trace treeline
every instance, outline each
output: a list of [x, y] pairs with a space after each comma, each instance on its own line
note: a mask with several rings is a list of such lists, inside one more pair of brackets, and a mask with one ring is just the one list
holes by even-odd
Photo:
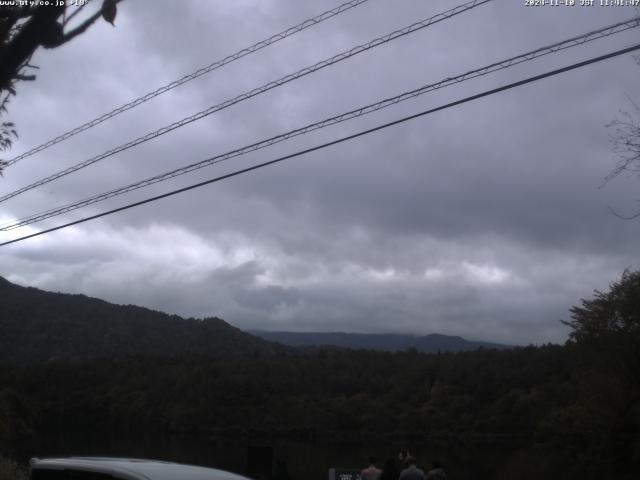
[[117, 360], [96, 360], [86, 363], [53, 363], [21, 368], [0, 367], [0, 422], [4, 433], [14, 437], [64, 430], [78, 424], [96, 431], [199, 433], [226, 435], [281, 435], [309, 441], [333, 436], [355, 440], [372, 435], [430, 440], [461, 438], [499, 444], [507, 452], [536, 449], [543, 452], [550, 469], [564, 472], [563, 478], [589, 478], [597, 472], [615, 472], [619, 479], [632, 464], [637, 465], [638, 418], [631, 419], [616, 398], [624, 393], [608, 377], [599, 377], [579, 368], [573, 347], [548, 346], [507, 351], [482, 351], [452, 354], [387, 353], [356, 351], [320, 351], [302, 356], [279, 355], [263, 358], [211, 359], [206, 357], [158, 358], [135, 357]]
[[80, 424], [103, 430], [139, 429], [172, 432], [211, 432], [237, 428], [256, 431], [361, 432], [388, 434], [444, 435], [466, 433], [511, 435], [519, 437], [552, 408], [571, 404], [576, 398], [572, 387], [567, 348], [555, 346], [501, 352], [497, 351], [434, 355], [413, 352], [387, 353], [360, 351], [322, 350], [304, 355], [285, 355], [220, 359], [196, 356], [171, 358], [145, 357], [72, 363], [51, 363], [28, 367], [0, 366], [1, 401], [13, 411], [13, 430], [51, 430], [67, 425]]

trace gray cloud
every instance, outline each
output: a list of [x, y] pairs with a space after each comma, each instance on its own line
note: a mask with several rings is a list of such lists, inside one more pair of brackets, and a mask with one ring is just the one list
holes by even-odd
[[[370, 136], [151, 205], [11, 246], [0, 251], [0, 274], [16, 282], [54, 290], [89, 294], [119, 303], [133, 303], [187, 316], [220, 316], [242, 328], [426, 333], [440, 332], [487, 340], [523, 343], [565, 340], [568, 308], [616, 278], [625, 267], [637, 267], [640, 223], [621, 221], [607, 210], [635, 208], [638, 189], [637, 179], [622, 179], [598, 189], [614, 162], [605, 126], [627, 102], [625, 94], [638, 97], [637, 66], [629, 55], [445, 111]], [[620, 8], [524, 8], [519, 2], [498, 1], [235, 106], [6, 203], [0, 211], [0, 221], [6, 221], [190, 163], [364, 104], [629, 17], [634, 12]], [[20, 128], [21, 138], [13, 151], [17, 153], [197, 68], [333, 6], [334, 2], [250, 1], [218, 3], [193, 0], [189, 2], [122, 2], [116, 28], [101, 24], [64, 48], [39, 53], [34, 60], [41, 68], [37, 82], [22, 86], [10, 112]], [[454, 6], [451, 2], [385, 2], [377, 0], [208, 75], [8, 169], [0, 187], [8, 191], [368, 39]], [[502, 84], [637, 42], [637, 32], [629, 32], [434, 93], [359, 120], [346, 123], [68, 215], [69, 220], [307, 147]]]

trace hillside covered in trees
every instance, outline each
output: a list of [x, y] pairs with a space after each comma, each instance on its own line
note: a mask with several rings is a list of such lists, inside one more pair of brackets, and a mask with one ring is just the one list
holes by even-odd
[[35, 288], [18, 286], [0, 277], [0, 298], [2, 302], [2, 311], [0, 315], [0, 361], [25, 362], [57, 360], [81, 360], [100, 357], [115, 357], [133, 354], [172, 356], [184, 354], [205, 354], [211, 356], [272, 353], [281, 348], [241, 331], [218, 318], [208, 318], [203, 320], [187, 319], [132, 305], [115, 305], [95, 298], [43, 291]]

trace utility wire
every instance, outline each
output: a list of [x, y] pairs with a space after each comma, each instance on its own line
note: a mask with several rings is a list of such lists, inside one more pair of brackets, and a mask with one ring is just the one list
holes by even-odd
[[40, 212], [0, 226], [0, 231], [7, 231], [47, 219], [145, 187], [239, 156], [279, 143], [288, 139], [371, 113], [426, 93], [519, 64], [546, 55], [640, 26], [640, 16], [618, 23], [578, 36], [479, 68], [454, 77], [450, 77], [433, 84], [425, 85], [411, 91], [331, 117], [279, 135], [164, 173], [69, 204]]
[[508, 84], [437, 107], [427, 110], [344, 137], [281, 157], [198, 183], [139, 201], [114, 209], [48, 229], [1, 243], [0, 247], [4, 246], [92, 220], [139, 206], [194, 189], [246, 173], [293, 158], [351, 140], [411, 120], [504, 91], [508, 90], [598, 62], [602, 61], [640, 49], [640, 43], [633, 46], [564, 67]]
[[33, 155], [99, 124], [179, 86], [253, 53], [313, 26], [369, 1], [370, 0], [351, 0], [334, 8], [287, 29], [266, 39], [260, 41], [235, 53], [199, 69], [140, 97], [92, 120], [62, 134], [7, 161], [7, 167], [23, 159]]
[[307, 67], [257, 88], [204, 110], [117, 147], [39, 180], [31, 184], [0, 197], [0, 203], [20, 194], [89, 166], [99, 161], [162, 135], [208, 116], [216, 112], [285, 84], [366, 51], [417, 31], [489, 2], [493, 0], [473, 0], [456, 7], [380, 37]]

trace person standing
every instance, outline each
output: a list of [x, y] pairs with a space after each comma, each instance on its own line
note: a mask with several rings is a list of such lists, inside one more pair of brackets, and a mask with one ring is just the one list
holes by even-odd
[[410, 456], [411, 456], [409, 451], [407, 450], [401, 450], [398, 455], [399, 466], [400, 470], [404, 469], [408, 467], [407, 460]]
[[416, 459], [410, 456], [405, 459], [409, 467], [406, 468], [400, 473], [399, 480], [425, 480], [425, 476], [424, 472], [420, 469], [416, 467]]
[[377, 460], [372, 455], [369, 459], [369, 466], [361, 471], [361, 480], [379, 480], [383, 470], [378, 469], [375, 464]]

